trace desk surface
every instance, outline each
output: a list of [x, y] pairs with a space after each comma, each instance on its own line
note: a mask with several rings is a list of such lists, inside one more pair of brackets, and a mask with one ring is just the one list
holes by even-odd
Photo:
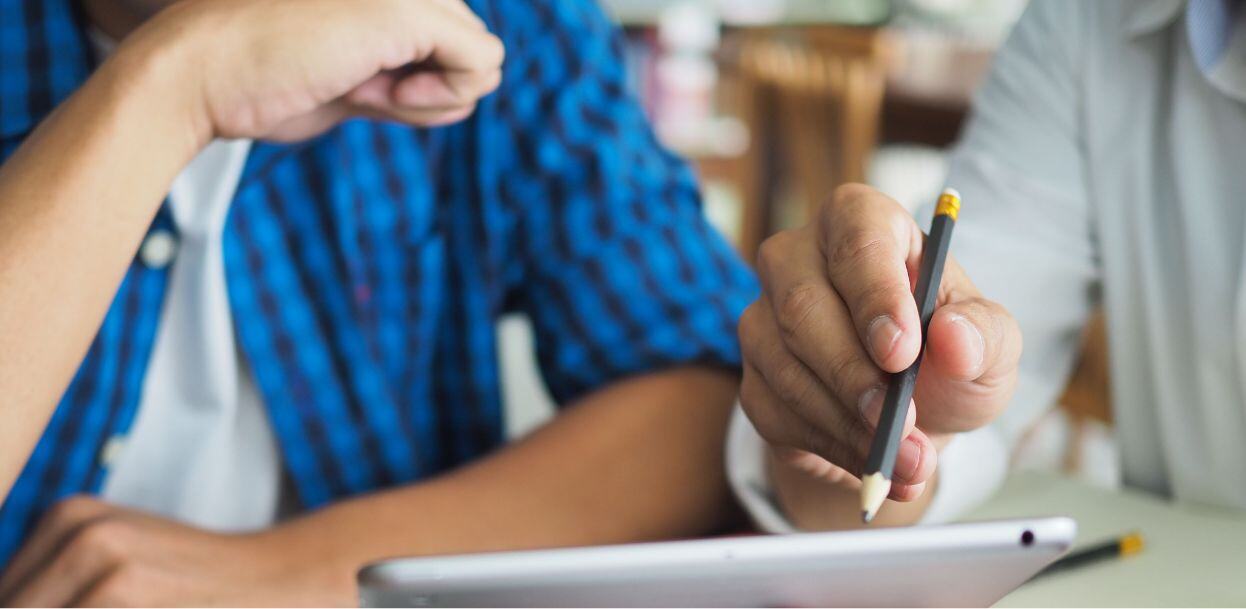
[[1104, 562], [1043, 578], [1022, 587], [1000, 601], [999, 607], [1048, 606], [1246, 606], [1246, 513], [1196, 506], [1178, 505], [1136, 492], [1115, 492], [1089, 487], [1075, 481], [1046, 474], [1024, 473], [1012, 476], [994, 499], [967, 516], [966, 520], [1055, 515], [1070, 515], [1079, 523], [1077, 545], [1094, 543], [1134, 529], [1142, 531], [1147, 547], [1137, 556]]

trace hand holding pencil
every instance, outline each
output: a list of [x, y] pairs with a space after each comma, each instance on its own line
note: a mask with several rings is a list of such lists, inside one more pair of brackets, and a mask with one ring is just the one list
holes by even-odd
[[[830, 510], [828, 501], [842, 501], [841, 514], [859, 522], [862, 509], [857, 497], [891, 377], [913, 366], [923, 346], [922, 320], [914, 295], [920, 264], [929, 242], [911, 216], [897, 203], [867, 186], [851, 185], [840, 188], [808, 227], [775, 235], [764, 244], [758, 262], [764, 295], [743, 314], [740, 330], [745, 366], [740, 403], [758, 431], [770, 444], [782, 466], [800, 471], [807, 480], [790, 483], [827, 487], [826, 492], [778, 492], [779, 496], [803, 500], [807, 506], [786, 506], [797, 525], [812, 529], [851, 525], [850, 521], [819, 517]], [[935, 471], [938, 449], [957, 433], [982, 427], [1004, 408], [1015, 384], [1022, 339], [1014, 319], [1002, 306], [983, 297], [954, 259], [948, 256], [925, 337], [925, 356], [898, 434], [887, 497], [900, 502], [919, 500]], [[789, 483], [793, 476], [776, 476], [776, 483]]]

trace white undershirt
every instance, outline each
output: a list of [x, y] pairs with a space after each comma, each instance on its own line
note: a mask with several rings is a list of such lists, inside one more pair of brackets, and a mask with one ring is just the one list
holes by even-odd
[[[127, 437], [112, 440], [102, 495], [109, 502], [141, 509], [209, 529], [235, 531], [262, 528], [276, 520], [281, 488], [281, 460], [262, 400], [237, 348], [228, 296], [222, 250], [222, 230], [251, 145], [249, 140], [213, 141], [174, 179], [169, 196], [170, 211], [179, 234], [176, 242], [170, 232], [152, 231], [139, 251], [141, 262], [156, 268], [171, 264], [164, 304], [136, 416]], [[91, 35], [102, 55], [111, 51], [111, 43], [97, 33]]]
[[261, 398], [236, 346], [222, 254], [222, 229], [250, 147], [250, 141], [214, 141], [175, 179], [170, 194], [171, 214], [180, 234], [175, 253], [151, 239], [170, 239], [170, 235], [152, 235], [139, 255], [146, 263], [159, 265], [173, 255], [165, 301], [135, 421], [109, 468], [103, 491], [105, 499], [214, 530], [243, 530], [261, 528], [275, 521], [280, 491], [280, 458]]

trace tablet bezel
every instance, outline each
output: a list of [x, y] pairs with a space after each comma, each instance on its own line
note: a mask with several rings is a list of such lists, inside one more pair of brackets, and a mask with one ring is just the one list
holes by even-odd
[[688, 606], [773, 605], [990, 605], [1068, 550], [1077, 530], [1071, 518], [1054, 517], [1030, 519], [770, 536], [751, 536], [578, 548], [393, 559], [366, 566], [358, 575], [362, 603], [366, 606], [633, 606], [656, 605]]

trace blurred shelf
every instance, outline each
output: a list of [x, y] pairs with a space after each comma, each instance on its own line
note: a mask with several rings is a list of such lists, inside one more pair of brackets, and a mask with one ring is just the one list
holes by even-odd
[[965, 37], [951, 37], [915, 28], [890, 28], [889, 33], [899, 51], [889, 70], [881, 122], [883, 141], [915, 143], [942, 148], [954, 143], [968, 113], [973, 93], [988, 72], [995, 48]]
[[[892, 5], [891, 0], [744, 0], [742, 1], [709, 3], [718, 7], [725, 25], [733, 27], [822, 25], [827, 24], [864, 26], [877, 25], [885, 22], [891, 17]], [[662, 12], [675, 3], [670, 0], [602, 0], [602, 4], [617, 21], [626, 27], [647, 27], [656, 25]]]
[[673, 122], [669, 124], [656, 124], [657, 130], [662, 143], [681, 156], [692, 159], [731, 159], [740, 157], [746, 153], [749, 145], [749, 134], [747, 126], [740, 120], [734, 117], [720, 116], [708, 120], [692, 122]]

